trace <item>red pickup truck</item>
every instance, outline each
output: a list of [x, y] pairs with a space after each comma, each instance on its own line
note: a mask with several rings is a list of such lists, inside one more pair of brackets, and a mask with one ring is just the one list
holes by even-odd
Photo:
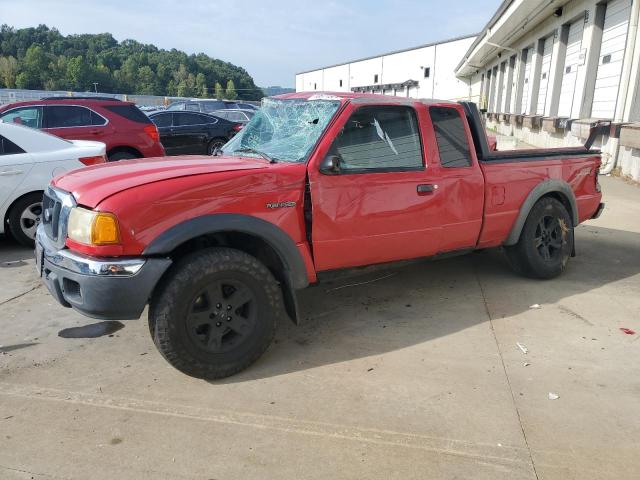
[[266, 350], [274, 335], [276, 320], [286, 315], [298, 322], [296, 293], [330, 271], [502, 246], [515, 270], [530, 277], [551, 278], [561, 274], [574, 252], [574, 226], [601, 213], [603, 207], [598, 180], [600, 153], [587, 147], [499, 152], [490, 150], [480, 114], [474, 104], [355, 94], [322, 94], [296, 93], [266, 99], [250, 123], [223, 148], [219, 157], [179, 157], [126, 161], [81, 169], [56, 178], [45, 193], [42, 223], [37, 232], [36, 262], [44, 282], [58, 302], [91, 317], [103, 319], [138, 319], [148, 303], [150, 332], [161, 354], [174, 366], [187, 374], [203, 378], [222, 378], [249, 366]]

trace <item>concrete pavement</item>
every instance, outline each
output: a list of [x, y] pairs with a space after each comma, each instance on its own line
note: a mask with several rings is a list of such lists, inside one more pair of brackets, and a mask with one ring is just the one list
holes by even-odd
[[[640, 470], [640, 340], [640, 188], [612, 178], [603, 178], [607, 208], [602, 218], [577, 228], [577, 255], [562, 278], [545, 282], [522, 279], [509, 270], [498, 250], [349, 278], [311, 288], [303, 293], [304, 319], [301, 326], [280, 324], [276, 341], [257, 365], [227, 380], [210, 383], [185, 376], [170, 367], [155, 350], [145, 320], [124, 322], [124, 328], [95, 338], [60, 338], [59, 330], [97, 323], [56, 304], [37, 280], [29, 252], [0, 241], [0, 262], [26, 260], [0, 269], [0, 479], [132, 479], [399, 478], [550, 479], [636, 479]], [[82, 337], [96, 332], [82, 327], [74, 333]], [[636, 330], [636, 335], [623, 334], [621, 327]], [[517, 341], [528, 348], [526, 356], [516, 345]], [[549, 391], [560, 397], [549, 401]]]

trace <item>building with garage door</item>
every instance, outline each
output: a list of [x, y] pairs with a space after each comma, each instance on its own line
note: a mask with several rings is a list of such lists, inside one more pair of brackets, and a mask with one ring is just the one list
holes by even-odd
[[296, 91], [366, 92], [415, 98], [437, 98], [445, 100], [466, 99], [469, 94], [469, 79], [457, 78], [454, 71], [459, 60], [475, 40], [475, 35], [471, 35], [361, 59], [308, 71], [296, 74]]
[[603, 150], [603, 172], [615, 169], [640, 181], [640, 123], [640, 102], [640, 41], [638, 28], [640, 0], [619, 0], [599, 1], [593, 0], [551, 1], [506, 0], [456, 65], [456, 75], [470, 84], [470, 97], [487, 111], [487, 126], [503, 134], [515, 136], [532, 145], [546, 147], [583, 144], [591, 126], [601, 124], [601, 135], [596, 142]]

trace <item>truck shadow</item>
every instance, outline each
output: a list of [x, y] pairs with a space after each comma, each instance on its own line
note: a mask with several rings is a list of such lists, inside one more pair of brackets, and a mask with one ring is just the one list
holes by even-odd
[[12, 262], [16, 262], [33, 259], [33, 249], [21, 245], [11, 238], [10, 238], [5, 235], [0, 235], [0, 261], [3, 265]]
[[[583, 225], [576, 230], [577, 257], [572, 259], [566, 272], [559, 278], [546, 281], [523, 278], [511, 271], [499, 249], [433, 262], [420, 262], [401, 269], [383, 271], [318, 285], [301, 292], [300, 299], [303, 314], [299, 327], [287, 321], [279, 324], [275, 342], [258, 362], [245, 371], [230, 378], [212, 383], [235, 383], [287, 374], [331, 364], [370, 357], [414, 346], [488, 322], [487, 307], [500, 318], [513, 316], [529, 309], [532, 304], [555, 304], [568, 297], [589, 292], [605, 285], [632, 277], [640, 272], [640, 233]], [[360, 285], [346, 286], [371, 281]]]

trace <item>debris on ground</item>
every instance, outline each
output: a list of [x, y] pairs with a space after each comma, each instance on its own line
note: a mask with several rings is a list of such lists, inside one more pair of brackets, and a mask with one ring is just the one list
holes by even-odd
[[549, 392], [548, 395], [549, 400], [557, 400], [559, 397], [559, 395], [555, 393], [551, 392]]
[[628, 328], [622, 327], [619, 329], [624, 333], [628, 335], [634, 335], [636, 332], [633, 330]]
[[536, 303], [537, 304], [530, 305], [529, 308], [532, 309], [541, 309], [541, 305]]
[[524, 345], [519, 342], [516, 343], [516, 344], [520, 350], [521, 350], [523, 354], [527, 354], [528, 352], [528, 348]]
[[532, 365], [528, 362], [524, 362], [523, 366], [526, 367], [530, 365]]

